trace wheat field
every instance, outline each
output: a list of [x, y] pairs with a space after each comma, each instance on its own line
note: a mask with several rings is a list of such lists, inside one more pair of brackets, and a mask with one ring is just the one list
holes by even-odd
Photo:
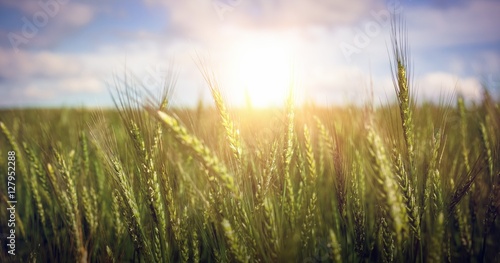
[[[17, 232], [16, 261], [31, 262], [500, 262], [500, 221], [497, 216], [500, 202], [500, 107], [485, 88], [481, 103], [468, 104], [459, 96], [437, 105], [429, 103], [416, 103], [409, 68], [411, 62], [404, 32], [393, 26], [390, 63], [397, 100], [378, 107], [368, 103], [363, 106], [321, 107], [311, 104], [295, 107], [293, 92], [285, 99], [283, 109], [230, 109], [210, 71], [203, 71], [212, 95], [215, 107], [208, 107], [200, 103], [198, 108], [184, 110], [170, 107], [168, 91], [174, 88], [171, 81], [161, 96], [146, 95], [146, 100], [136, 94], [142, 91], [131, 83], [119, 83], [115, 97], [116, 108], [107, 110], [73, 109], [34, 109], [2, 110], [0, 117], [0, 152], [6, 156], [0, 159], [0, 182], [7, 182], [7, 151], [16, 151]], [[7, 234], [7, 184], [0, 185], [0, 230]], [[8, 262], [13, 259], [2, 249], [0, 262]], [[6, 248], [6, 238], [1, 238], [1, 246]]]

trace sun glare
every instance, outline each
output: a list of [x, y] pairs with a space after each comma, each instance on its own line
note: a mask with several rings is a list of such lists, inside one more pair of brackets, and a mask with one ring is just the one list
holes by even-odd
[[275, 40], [268, 40], [264, 41], [253, 41], [240, 46], [234, 54], [233, 61], [233, 66], [235, 81], [242, 91], [248, 95], [253, 106], [262, 108], [263, 107], [275, 106], [283, 104], [287, 94], [290, 83], [291, 75], [291, 54], [285, 43]]

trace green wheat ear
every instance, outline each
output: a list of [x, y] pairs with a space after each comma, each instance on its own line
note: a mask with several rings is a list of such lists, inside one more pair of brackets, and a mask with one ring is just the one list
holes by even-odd
[[295, 114], [294, 107], [293, 92], [291, 89], [286, 102], [286, 108], [285, 127], [283, 153], [282, 157], [283, 159], [283, 172], [284, 176], [285, 188], [286, 191], [283, 197], [287, 200], [285, 204], [285, 210], [288, 214], [291, 221], [295, 221], [295, 211], [296, 203], [292, 179], [291, 170], [292, 158], [294, 151], [294, 139], [295, 135], [294, 130]]
[[402, 194], [403, 199], [411, 229], [417, 240], [420, 240], [420, 210], [415, 196], [416, 190], [413, 188], [402, 160], [401, 154], [397, 153], [396, 148], [393, 148], [393, 159], [395, 159], [395, 169], [396, 176], [398, 180], [398, 184]]
[[304, 131], [305, 145], [306, 157], [310, 179], [309, 179], [312, 186], [315, 186], [315, 182], [317, 177], [317, 171], [313, 148], [312, 143], [311, 135], [309, 129], [306, 124], [305, 126], [304, 124]]
[[428, 262], [442, 262], [444, 257], [443, 256], [443, 246], [445, 231], [445, 227], [444, 216], [443, 212], [440, 212], [437, 216], [436, 220], [433, 227], [433, 232], [430, 243], [429, 250], [430, 250], [428, 256]]
[[220, 181], [229, 193], [232, 193], [234, 198], [239, 198], [240, 196], [238, 189], [235, 184], [233, 176], [228, 172], [225, 165], [214, 155], [210, 149], [206, 146], [197, 138], [189, 134], [187, 130], [177, 122], [177, 120], [162, 111], [158, 111], [157, 114], [164, 125], [172, 132], [175, 139], [182, 145], [195, 155], [212, 174], [209, 178], [209, 182], [215, 180]]
[[338, 241], [337, 237], [335, 233], [331, 228], [329, 231], [329, 237], [332, 250], [331, 253], [333, 257], [333, 262], [339, 263], [342, 262], [341, 245]]
[[0, 122], [0, 128], [2, 132], [7, 139], [12, 149], [13, 150], [14, 150], [16, 154], [16, 158], [22, 174], [27, 176], [27, 170], [23, 155], [21, 151], [19, 150], [21, 149], [19, 145], [14, 137], [7, 127], [3, 122]]
[[269, 198], [265, 198], [263, 203], [264, 207], [264, 223], [265, 237], [269, 240], [268, 245], [269, 243], [269, 253], [271, 257], [274, 261], [277, 260], [279, 247], [279, 241], [277, 235], [278, 228], [277, 230], [275, 211], [274, 209], [273, 203]]
[[223, 125], [226, 135], [227, 140], [234, 157], [238, 164], [238, 169], [242, 169], [241, 165], [242, 159], [242, 141], [240, 136], [239, 131], [235, 126], [230, 116], [225, 103], [221, 94], [219, 85], [213, 74], [209, 74], [207, 70], [203, 70], [203, 73], [205, 80], [208, 84], [214, 101]]
[[117, 183], [118, 193], [117, 197], [120, 208], [128, 230], [136, 249], [144, 254], [148, 260], [153, 260], [153, 252], [150, 240], [146, 238], [145, 227], [142, 222], [139, 207], [134, 194], [122, 166], [121, 162], [115, 158], [111, 157], [110, 165], [112, 170], [115, 181]]
[[415, 156], [414, 149], [415, 145], [414, 136], [413, 111], [413, 99], [410, 86], [411, 82], [410, 75], [411, 77], [410, 64], [409, 49], [407, 35], [407, 31], [403, 20], [398, 20], [394, 17], [391, 21], [392, 60], [391, 64], [393, 84], [397, 97], [402, 126], [406, 149], [407, 149], [408, 159], [410, 167], [408, 171], [411, 180], [414, 180], [415, 172]]
[[491, 145], [490, 141], [490, 137], [487, 129], [485, 123], [489, 123], [489, 116], [486, 116], [486, 118], [485, 122], [481, 122], [480, 125], [480, 130], [482, 146], [486, 153], [486, 157], [488, 174], [493, 181], [494, 178], [494, 164]]
[[351, 189], [349, 198], [352, 204], [352, 215], [354, 223], [355, 245], [355, 249], [361, 259], [364, 257], [365, 250], [366, 230], [365, 224], [366, 220], [366, 210], [363, 203], [364, 199], [364, 190], [360, 182], [364, 182], [364, 173], [362, 165], [360, 161], [359, 151], [355, 151], [355, 160], [352, 164], [350, 185]]
[[241, 243], [232, 227], [230, 223], [227, 219], [223, 219], [222, 222], [222, 226], [224, 233], [225, 236], [229, 244], [230, 251], [239, 262], [249, 262], [250, 258], [247, 254], [245, 246]]
[[397, 186], [385, 148], [382, 143], [380, 136], [375, 132], [374, 128], [370, 126], [368, 129], [368, 137], [370, 157], [374, 166], [375, 176], [374, 180], [376, 188], [376, 193], [382, 209], [382, 216], [384, 219], [386, 224], [391, 224], [390, 229], [386, 229], [384, 235], [388, 235], [395, 236], [398, 245], [401, 244], [405, 237], [407, 224], [406, 219], [408, 218]]
[[23, 145], [24, 149], [28, 157], [29, 163], [29, 169], [31, 177], [28, 181], [31, 185], [30, 189], [33, 195], [37, 209], [37, 211], [41, 219], [42, 224], [45, 225], [46, 221], [46, 217], [42, 201], [42, 197], [40, 192], [41, 188], [39, 190], [38, 178], [44, 176], [41, 170], [41, 166], [32, 150], [28, 146], [25, 142]]
[[467, 128], [467, 111], [464, 102], [463, 97], [459, 96], [457, 100], [458, 109], [460, 118], [460, 135], [461, 137], [462, 155], [465, 167], [467, 172], [471, 170], [469, 158], [469, 154]]
[[307, 211], [306, 213], [303, 233], [305, 238], [304, 247], [308, 248], [308, 242], [311, 241], [312, 247], [316, 247], [316, 228], [317, 202], [316, 183], [317, 177], [316, 162], [314, 156], [314, 152], [312, 146], [312, 142], [311, 135], [307, 126], [308, 125], [304, 125], [304, 129], [305, 147], [306, 155], [307, 169], [309, 173], [309, 177], [306, 181], [306, 191], [310, 194], [306, 197], [310, 200], [307, 205]]

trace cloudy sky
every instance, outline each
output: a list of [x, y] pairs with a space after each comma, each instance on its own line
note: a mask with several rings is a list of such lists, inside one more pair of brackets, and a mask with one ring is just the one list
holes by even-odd
[[393, 91], [388, 56], [390, 25], [387, 16], [394, 14], [405, 18], [410, 42], [414, 84], [420, 100], [437, 100], [441, 94], [461, 93], [470, 101], [480, 99], [482, 82], [497, 92], [500, 88], [500, 0], [408, 0], [394, 1], [372, 0], [339, 1], [329, 0], [150, 0], [139, 1], [21, 0], [0, 0], [0, 107], [23, 106], [112, 106], [109, 89], [121, 84], [122, 75], [135, 76], [135, 85], [143, 85], [153, 89], [160, 87], [166, 75], [172, 72], [178, 77], [172, 100], [178, 106], [193, 106], [201, 99], [209, 100], [209, 90], [198, 67], [200, 63], [215, 72], [225, 96], [235, 106], [242, 105], [248, 95], [256, 106], [277, 105], [283, 100], [283, 93], [291, 78], [296, 83], [299, 100], [313, 100], [320, 104], [360, 102], [369, 94], [371, 78], [376, 101], [391, 99]]

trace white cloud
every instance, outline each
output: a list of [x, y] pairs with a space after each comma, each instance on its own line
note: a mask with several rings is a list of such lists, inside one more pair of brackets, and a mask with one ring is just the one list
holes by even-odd
[[[266, 1], [241, 0], [238, 5], [225, 11], [222, 22], [211, 0], [161, 1], [145, 0], [151, 6], [165, 8], [168, 30], [178, 34], [164, 36], [151, 33], [146, 29], [135, 29], [125, 41], [101, 46], [87, 53], [59, 53], [55, 51], [21, 51], [16, 54], [6, 49], [0, 49], [0, 78], [4, 79], [1, 90], [10, 89], [6, 82], [17, 90], [10, 95], [17, 97], [20, 102], [23, 95], [32, 99], [49, 100], [63, 97], [69, 94], [86, 94], [90, 96], [109, 96], [104, 90], [113, 73], [121, 75], [125, 66], [142, 81], [160, 80], [169, 58], [173, 58], [179, 74], [179, 80], [175, 91], [176, 101], [183, 105], [194, 105], [202, 92], [205, 96], [210, 93], [195, 64], [196, 52], [203, 54], [209, 53], [217, 66], [223, 69], [234, 63], [235, 50], [242, 46], [249, 46], [262, 40], [274, 39], [284, 47], [294, 49], [299, 59], [301, 83], [305, 95], [315, 99], [320, 103], [360, 102], [369, 96], [369, 77], [373, 76], [375, 102], [394, 98], [386, 44], [388, 38], [387, 27], [377, 35], [370, 39], [370, 44], [352, 57], [352, 63], [348, 64], [338, 45], [342, 41], [352, 43], [356, 28], [362, 30], [371, 17], [367, 14], [384, 8], [384, 1], [357, 1], [353, 2], [329, 1], [284, 0]], [[500, 5], [494, 2], [480, 0], [444, 9], [436, 9], [429, 6], [406, 10], [411, 46], [419, 48], [433, 48], [465, 44], [484, 43], [500, 39], [499, 35], [490, 19], [499, 11]], [[416, 79], [420, 99], [436, 100], [441, 91], [446, 94], [457, 91], [473, 101], [479, 99], [481, 93], [479, 81], [475, 78], [461, 77], [442, 72], [423, 71]], [[39, 44], [48, 45], [67, 35], [71, 31], [88, 25], [95, 16], [97, 8], [91, 5], [69, 2], [36, 39]], [[449, 64], [454, 74], [462, 74], [471, 67], [477, 68], [476, 75], [484, 67], [499, 71], [500, 57], [496, 52], [489, 51], [468, 62], [459, 54]], [[20, 8], [29, 14], [37, 11], [33, 4], [23, 4]], [[232, 78], [221, 71], [221, 78]], [[7, 98], [2, 97], [0, 104], [6, 103]], [[235, 88], [227, 84], [226, 89]]]
[[56, 22], [60, 24], [61, 23], [65, 24], [69, 27], [79, 27], [83, 26], [87, 24], [91, 21], [95, 14], [95, 10], [92, 6], [84, 4], [75, 3], [73, 4], [69, 4], [63, 7], [61, 11], [61, 14], [56, 17]]
[[66, 37], [72, 32], [89, 24], [93, 19], [98, 10], [96, 6], [92, 5], [87, 2], [46, 0], [42, 1], [8, 1], [7, 5], [20, 11], [20, 16], [11, 22], [16, 23], [15, 27], [9, 29], [9, 32], [0, 31], [2, 37], [6, 38], [13, 49], [17, 51], [29, 47], [47, 47], [57, 43]]
[[[370, 86], [370, 74], [357, 67], [351, 67], [349, 68], [333, 68], [320, 74], [315, 74], [309, 87], [310, 96], [319, 103], [324, 104], [333, 103], [338, 104], [353, 103], [358, 104], [371, 100], [373, 94], [374, 104], [393, 102], [395, 99], [395, 92], [391, 76], [372, 76], [372, 82], [373, 86]], [[480, 82], [477, 78], [469, 77], [460, 77], [449, 73], [441, 72], [430, 72], [415, 80], [411, 88], [414, 98], [420, 103], [425, 101], [437, 103], [452, 96], [460, 95], [464, 97], [466, 101], [473, 102], [478, 102], [482, 97], [482, 87]]]
[[82, 70], [82, 66], [69, 55], [67, 56], [46, 51], [36, 52], [27, 52], [22, 50], [17, 53], [11, 52], [8, 50], [0, 48], [0, 76], [11, 80], [18, 79], [29, 79], [35, 77], [55, 77], [63, 75], [73, 75], [77, 74]]
[[48, 90], [36, 84], [31, 84], [23, 88], [20, 88], [20, 92], [15, 92], [19, 94], [20, 94], [26, 99], [33, 101], [39, 100], [43, 101], [45, 100], [54, 98], [56, 95], [56, 91], [54, 90]]
[[[65, 97], [77, 94], [88, 97], [109, 97], [105, 87], [114, 85], [113, 78], [114, 73], [119, 77], [123, 76], [125, 68], [137, 77], [138, 84], [152, 85], [152, 88], [160, 88], [168, 67], [170, 55], [174, 60], [174, 67], [181, 71], [185, 66], [194, 67], [183, 73], [184, 81], [194, 79], [193, 76], [199, 76], [185, 44], [174, 42], [166, 47], [158, 43], [144, 42], [139, 41], [129, 42], [119, 45], [112, 45], [102, 47], [96, 51], [75, 54], [44, 51], [21, 51], [16, 54], [0, 48], [0, 76], [3, 80], [0, 84], [0, 90], [9, 96], [0, 96], [0, 105], [9, 105], [13, 103], [27, 103], [39, 101], [62, 101]], [[183, 89], [181, 95], [186, 96]]]
[[48, 22], [46, 27], [33, 39], [33, 44], [40, 46], [49, 46], [57, 43], [75, 31], [89, 24], [93, 19], [97, 11], [93, 6], [86, 4], [68, 2], [67, 4], [61, 5], [60, 9], [54, 17]]
[[144, 0], [148, 4], [154, 6], [162, 6], [168, 14], [168, 23], [173, 30], [186, 37], [204, 41], [217, 39], [222, 35], [232, 32], [231, 28], [235, 28], [239, 31], [247, 29], [257, 29], [261, 28], [279, 30], [285, 28], [307, 28], [317, 26], [326, 27], [349, 24], [360, 19], [371, 10], [381, 8], [383, 2], [363, 0], [359, 1], [333, 1], [319, 0], [315, 1], [295, 0], [254, 1], [250, 0], [225, 1], [219, 0], [190, 0], [184, 1], [168, 0], [164, 1]]
[[471, 63], [474, 73], [479, 74], [496, 74], [494, 75], [500, 74], [500, 54], [497, 53], [492, 51], [484, 51], [479, 53], [479, 54]]
[[500, 31], [498, 30], [500, 7], [500, 1], [477, 0], [475, 1], [466, 1], [462, 4], [454, 5], [444, 9], [437, 9], [431, 6], [423, 6], [409, 9], [405, 12], [410, 31], [410, 37], [412, 46], [417, 47], [433, 48], [464, 45], [465, 44], [479, 44], [500, 41]]
[[428, 100], [438, 102], [440, 98], [445, 98], [451, 95], [460, 95], [469, 101], [478, 101], [481, 99], [482, 89], [480, 81], [476, 78], [461, 78], [453, 74], [442, 72], [434, 72], [425, 75], [416, 82], [418, 95], [420, 100]]
[[99, 93], [104, 90], [104, 83], [100, 80], [94, 77], [90, 76], [83, 76], [75, 78], [69, 78], [56, 81], [56, 85], [55, 89], [62, 91], [70, 92], [75, 93], [81, 92], [86, 93]]

